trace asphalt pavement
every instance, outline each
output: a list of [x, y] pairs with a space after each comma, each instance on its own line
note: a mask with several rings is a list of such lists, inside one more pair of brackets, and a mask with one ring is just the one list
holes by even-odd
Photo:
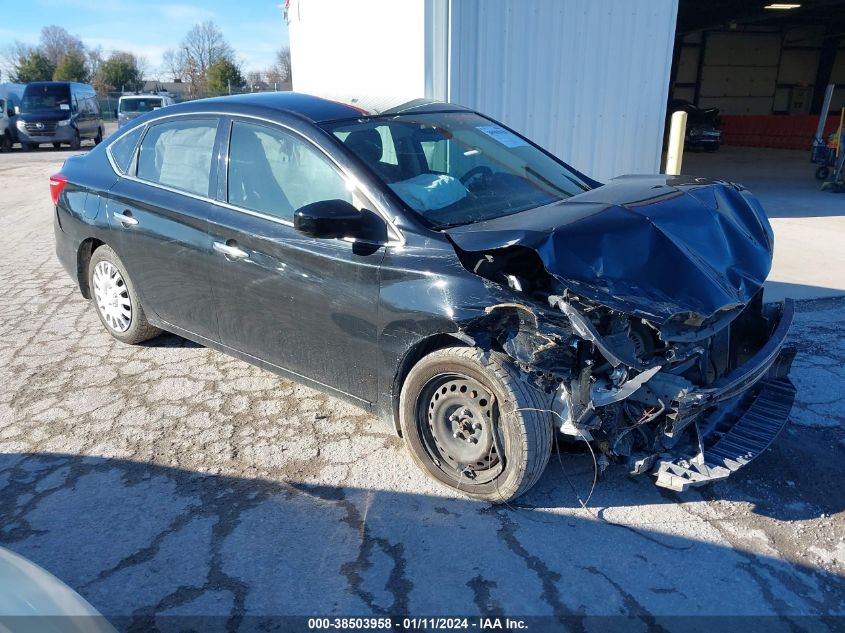
[[583, 630], [603, 630], [601, 622], [580, 617], [603, 615], [631, 615], [645, 632], [661, 615], [780, 615], [794, 618], [770, 622], [767, 631], [796, 630], [804, 616], [845, 615], [845, 430], [841, 401], [845, 391], [845, 299], [801, 301], [792, 338], [799, 350], [793, 374], [799, 396], [788, 427], [772, 449], [728, 481], [680, 495], [656, 488], [649, 477], [632, 478], [613, 466], [591, 492], [595, 467], [588, 451], [555, 454], [539, 484], [514, 507], [496, 507], [455, 496], [427, 480], [412, 465], [401, 443], [380, 420], [330, 397], [169, 334], [133, 348], [110, 338], [55, 258], [48, 179], [70, 152], [50, 150], [0, 155], [0, 437], [0, 544], [44, 566], [127, 630], [185, 630], [176, 616], [213, 616], [200, 629], [222, 631], [282, 614], [567, 615]]

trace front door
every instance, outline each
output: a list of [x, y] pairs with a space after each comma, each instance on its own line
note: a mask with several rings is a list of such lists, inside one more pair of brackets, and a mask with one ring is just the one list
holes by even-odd
[[219, 188], [221, 201], [212, 214], [211, 239], [217, 257], [211, 285], [217, 304], [221, 342], [280, 368], [366, 401], [374, 402], [377, 392], [377, 326], [380, 265], [385, 247], [376, 245], [364, 246], [343, 240], [313, 239], [297, 233], [292, 226], [294, 209], [319, 200], [344, 199], [361, 208], [365, 204], [358, 194], [349, 190], [342, 175], [321, 151], [294, 133], [269, 124], [237, 120], [232, 123], [225, 183]]
[[117, 252], [140, 293], [145, 309], [169, 324], [213, 341], [219, 341], [215, 307], [209, 283], [210, 267], [217, 262], [212, 253], [208, 228], [211, 203], [208, 192], [217, 185], [211, 169], [219, 119], [210, 117], [200, 119], [180, 118], [150, 126], [141, 143], [134, 176], [120, 179], [110, 192], [107, 208], [110, 223], [117, 236]]

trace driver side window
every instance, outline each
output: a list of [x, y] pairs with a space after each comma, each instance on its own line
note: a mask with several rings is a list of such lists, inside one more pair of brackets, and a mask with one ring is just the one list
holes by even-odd
[[230, 204], [276, 217], [292, 223], [295, 210], [314, 202], [337, 199], [355, 204], [353, 196], [340, 172], [315, 148], [295, 135], [277, 128], [255, 123], [235, 121], [232, 128], [229, 150], [227, 200]]

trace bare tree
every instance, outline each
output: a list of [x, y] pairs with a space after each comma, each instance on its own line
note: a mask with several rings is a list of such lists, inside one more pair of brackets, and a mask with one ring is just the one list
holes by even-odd
[[275, 62], [266, 72], [267, 80], [268, 84], [278, 87], [280, 84], [291, 81], [292, 77], [292, 71], [290, 51], [290, 47], [283, 47], [277, 52]]
[[103, 61], [103, 48], [99, 45], [95, 47], [87, 50], [87, 61], [89, 69], [89, 73], [92, 78], [97, 76], [99, 68]]
[[35, 49], [31, 46], [16, 40], [14, 43], [4, 48], [0, 54], [0, 68], [2, 68], [4, 76], [11, 78], [16, 76], [18, 67], [22, 60], [26, 59]]
[[246, 78], [247, 87], [252, 91], [262, 90], [266, 89], [266, 84], [263, 73], [259, 71], [252, 71], [247, 73]]
[[40, 52], [49, 60], [52, 65], [56, 66], [61, 62], [63, 58], [69, 55], [73, 55], [80, 58], [85, 59], [86, 55], [86, 50], [84, 44], [79, 38], [70, 34], [65, 28], [54, 25], [43, 27], [41, 31], [40, 46]]
[[162, 54], [163, 70], [164, 74], [169, 75], [173, 81], [186, 79], [185, 74], [187, 57], [184, 49], [168, 49]]
[[182, 43], [187, 56], [196, 67], [200, 74], [205, 75], [209, 67], [220, 59], [232, 59], [234, 55], [233, 49], [225, 40], [221, 31], [213, 21], [206, 21], [194, 26], [188, 33]]

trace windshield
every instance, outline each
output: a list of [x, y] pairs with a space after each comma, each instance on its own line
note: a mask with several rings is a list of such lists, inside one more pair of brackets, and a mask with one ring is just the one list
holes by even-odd
[[126, 113], [129, 112], [149, 112], [156, 108], [162, 107], [162, 98], [134, 98], [132, 99], [122, 99], [119, 103], [120, 112]]
[[21, 105], [21, 113], [27, 113], [49, 111], [70, 111], [70, 87], [65, 84], [59, 84], [35, 85], [31, 84], [26, 87]]
[[329, 130], [356, 155], [412, 209], [438, 228], [482, 221], [549, 204], [591, 189], [583, 177], [519, 136], [477, 114], [462, 113], [437, 113], [374, 118], [329, 126]]

